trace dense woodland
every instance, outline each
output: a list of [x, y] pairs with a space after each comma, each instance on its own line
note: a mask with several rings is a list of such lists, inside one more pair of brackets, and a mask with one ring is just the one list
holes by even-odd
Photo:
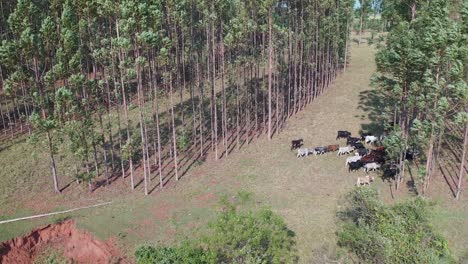
[[460, 130], [463, 138], [457, 197], [460, 193], [466, 153], [466, 107], [467, 103], [466, 80], [466, 5], [459, 1], [394, 0], [390, 1], [360, 0], [358, 9], [353, 9], [353, 1], [181, 1], [80, 1], [76, 0], [58, 1], [1, 1], [0, 32], [2, 39], [0, 50], [0, 120], [3, 143], [28, 132], [32, 144], [39, 144], [49, 157], [54, 190], [60, 192], [60, 173], [57, 169], [57, 151], [64, 148], [77, 159], [73, 171], [78, 181], [89, 182], [90, 190], [95, 179], [104, 178], [107, 184], [118, 175], [129, 178], [131, 189], [135, 186], [134, 173], [137, 168], [143, 168], [146, 195], [151, 176], [157, 175], [160, 189], [171, 177], [177, 180], [194, 161], [203, 161], [211, 151], [216, 159], [228, 157], [230, 152], [264, 133], [269, 138], [280, 131], [286, 119], [314, 100], [346, 66], [351, 29], [356, 29], [359, 45], [363, 40], [362, 34], [366, 28], [389, 32], [376, 58], [378, 70], [373, 82], [388, 99], [382, 107], [381, 122], [390, 136], [383, 142], [391, 159], [400, 165], [400, 179], [405, 175], [405, 152], [410, 149], [425, 153], [419, 158], [425, 165], [420, 170], [423, 194], [437, 166], [439, 154], [449, 132]]
[[[76, 160], [75, 172], [78, 180], [91, 182], [99, 177], [109, 180], [120, 175], [129, 180], [134, 189], [134, 170], [138, 166], [143, 168], [145, 191], [147, 195], [150, 175], [158, 175], [160, 189], [171, 176], [178, 180], [181, 176], [181, 159], [202, 160], [211, 148], [215, 158], [228, 157], [230, 151], [264, 132], [270, 138], [279, 131], [286, 119], [319, 96], [345, 65], [352, 15], [353, 1], [200, 1], [117, 1], [99, 0], [91, 1], [69, 0], [61, 1], [22, 0], [18, 1], [2, 1], [0, 58], [2, 87], [1, 96], [1, 122], [5, 141], [21, 133], [31, 133], [31, 143], [39, 143], [49, 156], [54, 191], [60, 192], [60, 173], [55, 156], [59, 148], [68, 148]], [[172, 170], [163, 170], [168, 161]]]
[[404, 178], [405, 168], [404, 156], [408, 148], [426, 153], [420, 159], [427, 164], [420, 171], [424, 191], [436, 168], [446, 132], [461, 128], [464, 139], [456, 197], [460, 194], [466, 151], [466, 46], [466, 6], [459, 1], [437, 2], [411, 0], [405, 1], [359, 1], [359, 8], [353, 10], [354, 1], [206, 1], [119, 1], [1, 1], [0, 32], [2, 39], [0, 50], [0, 120], [3, 143], [28, 132], [32, 144], [38, 144], [48, 153], [54, 190], [60, 192], [56, 155], [59, 149], [65, 148], [76, 158], [76, 166], [72, 169], [78, 181], [92, 182], [103, 176], [108, 184], [116, 176], [129, 177], [131, 188], [135, 187], [134, 174], [137, 167], [143, 167], [145, 194], [152, 174], [158, 176], [160, 189], [171, 178], [178, 179], [194, 161], [202, 161], [212, 150], [215, 159], [228, 156], [230, 152], [264, 133], [269, 138], [280, 131], [286, 119], [318, 97], [342, 69], [346, 70], [350, 31], [356, 29], [359, 45], [363, 40], [362, 34], [366, 28], [390, 32], [377, 57], [378, 72], [373, 82], [388, 99], [380, 117], [390, 135], [384, 143], [392, 159], [400, 165], [400, 178]]
[[384, 44], [376, 55], [377, 73], [372, 80], [374, 84], [385, 97], [385, 101], [381, 108], [385, 109], [380, 117], [389, 132], [383, 143], [389, 158], [399, 164], [399, 173], [396, 180], [396, 189], [407, 171], [406, 152], [421, 153], [418, 159], [417, 169], [421, 185], [418, 192], [425, 194], [432, 177], [444, 165], [440, 160], [442, 149], [450, 149], [454, 154], [453, 158], [458, 165], [458, 182], [454, 196], [458, 199], [460, 195], [465, 168], [468, 133], [467, 129], [468, 119], [467, 111], [468, 101], [467, 71], [468, 53], [467, 43], [468, 29], [468, 4], [456, 1], [398, 1], [388, 5], [382, 17], [390, 22], [391, 27]]

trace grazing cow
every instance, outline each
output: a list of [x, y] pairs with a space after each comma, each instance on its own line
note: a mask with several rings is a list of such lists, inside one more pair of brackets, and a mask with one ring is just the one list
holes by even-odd
[[377, 158], [378, 159], [383, 159], [385, 162], [386, 152], [384, 151], [371, 150], [370, 154], [371, 154]]
[[359, 142], [361, 139], [356, 137], [348, 137], [347, 140], [347, 145], [351, 145], [351, 143]]
[[306, 156], [307, 157], [309, 155], [310, 151], [308, 148], [301, 148], [297, 150], [297, 157], [302, 157]]
[[291, 143], [291, 150], [297, 149], [301, 147], [304, 143], [303, 139], [300, 139], [296, 140], [292, 140]]
[[351, 136], [351, 132], [345, 131], [338, 131], [336, 139], [337, 140], [341, 138], [347, 138]]
[[372, 176], [367, 175], [364, 177], [358, 177], [356, 184], [359, 187], [363, 185], [369, 185], [371, 184], [369, 183], [374, 181], [374, 177]]
[[375, 162], [380, 163], [385, 163], [385, 155], [384, 155], [381, 153], [373, 151], [370, 152], [370, 153], [362, 158], [362, 161], [367, 164], [367, 163], [371, 163]]
[[327, 147], [327, 151], [329, 152], [333, 152], [338, 150], [339, 149], [339, 145], [328, 145]]
[[365, 155], [361, 160], [362, 162], [366, 164], [369, 163], [375, 162], [375, 157], [374, 157], [369, 154], [367, 155]]
[[346, 167], [349, 163], [354, 162], [361, 160], [362, 156], [351, 156], [353, 157], [349, 157], [346, 159], [345, 166]]
[[360, 142], [352, 142], [350, 145], [354, 147], [356, 148], [354, 149], [362, 149], [366, 147]]
[[372, 163], [368, 163], [364, 165], [364, 168], [365, 172], [369, 172], [367, 171], [372, 170], [374, 171], [381, 168], [381, 164], [374, 162]]
[[365, 148], [359, 148], [358, 150], [357, 148], [357, 152], [359, 156], [364, 156], [368, 154], [369, 152], [369, 150]]
[[366, 137], [367, 136], [371, 136], [374, 134], [370, 133], [361, 133], [360, 136], [361, 136], [361, 140], [364, 141]]
[[379, 146], [381, 147], [377, 147], [375, 150], [375, 151], [380, 152], [386, 153], [385, 152], [385, 147], [383, 146]]
[[359, 161], [349, 163], [349, 169], [348, 167], [349, 172], [354, 171], [356, 171], [363, 167], [364, 163], [360, 160], [357, 160]]
[[365, 139], [365, 143], [368, 144], [375, 144], [378, 140], [379, 139], [375, 136], [369, 135], [371, 136], [366, 136]]
[[354, 151], [354, 147], [350, 146], [345, 146], [347, 147], [339, 147], [338, 153], [337, 156], [343, 155], [345, 154], [349, 154]]
[[322, 155], [326, 153], [327, 151], [327, 147], [316, 147], [314, 150], [314, 155]]
[[399, 170], [397, 169], [399, 168], [393, 168], [392, 167], [384, 169], [383, 176], [382, 175], [383, 181], [389, 181], [390, 183], [390, 180], [395, 180], [395, 176], [396, 176]]
[[420, 152], [416, 150], [407, 150], [405, 153], [405, 159], [409, 161], [411, 161], [417, 156], [421, 153]]

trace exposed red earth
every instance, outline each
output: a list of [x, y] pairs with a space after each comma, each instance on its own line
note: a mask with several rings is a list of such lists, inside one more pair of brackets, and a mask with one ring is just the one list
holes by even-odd
[[125, 259], [113, 242], [113, 238], [106, 241], [100, 241], [87, 232], [76, 228], [74, 221], [69, 220], [56, 224], [50, 224], [36, 229], [24, 236], [0, 243], [0, 263], [32, 263], [44, 250], [51, 249], [56, 249], [63, 253], [63, 256], [68, 259], [73, 263], [126, 263]]

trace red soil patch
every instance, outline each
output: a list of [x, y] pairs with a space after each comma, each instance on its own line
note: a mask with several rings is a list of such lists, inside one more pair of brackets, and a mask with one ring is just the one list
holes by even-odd
[[73, 221], [69, 220], [58, 224], [50, 224], [36, 229], [27, 235], [4, 242], [0, 244], [0, 263], [32, 263], [37, 256], [45, 249], [50, 248], [56, 248], [63, 252], [65, 257], [69, 259], [74, 263], [123, 263], [124, 259], [111, 240], [104, 242], [96, 239], [90, 234], [84, 231], [77, 230]]

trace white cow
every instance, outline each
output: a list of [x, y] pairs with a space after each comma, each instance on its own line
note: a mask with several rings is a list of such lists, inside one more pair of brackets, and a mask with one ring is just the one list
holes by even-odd
[[367, 173], [369, 170], [373, 170], [374, 171], [381, 168], [381, 164], [379, 164], [375, 162], [371, 163], [369, 163], [364, 165], [364, 169]]
[[340, 147], [337, 155], [338, 156], [346, 154], [348, 154], [354, 151], [355, 148], [352, 146], [347, 146], [345, 147]]
[[365, 143], [368, 144], [374, 144], [378, 141], [378, 137], [370, 135], [368, 136], [366, 136], [365, 139]]
[[358, 187], [362, 185], [366, 185], [365, 184], [369, 185], [371, 184], [369, 183], [374, 181], [374, 177], [372, 176], [366, 175], [368, 176], [362, 177], [358, 177], [356, 184]]
[[310, 151], [308, 148], [301, 148], [297, 150], [297, 157], [302, 157], [306, 156], [307, 157], [309, 155]]
[[361, 160], [362, 156], [356, 155], [356, 156], [349, 157], [346, 159], [345, 168], [349, 163], [354, 162]]

